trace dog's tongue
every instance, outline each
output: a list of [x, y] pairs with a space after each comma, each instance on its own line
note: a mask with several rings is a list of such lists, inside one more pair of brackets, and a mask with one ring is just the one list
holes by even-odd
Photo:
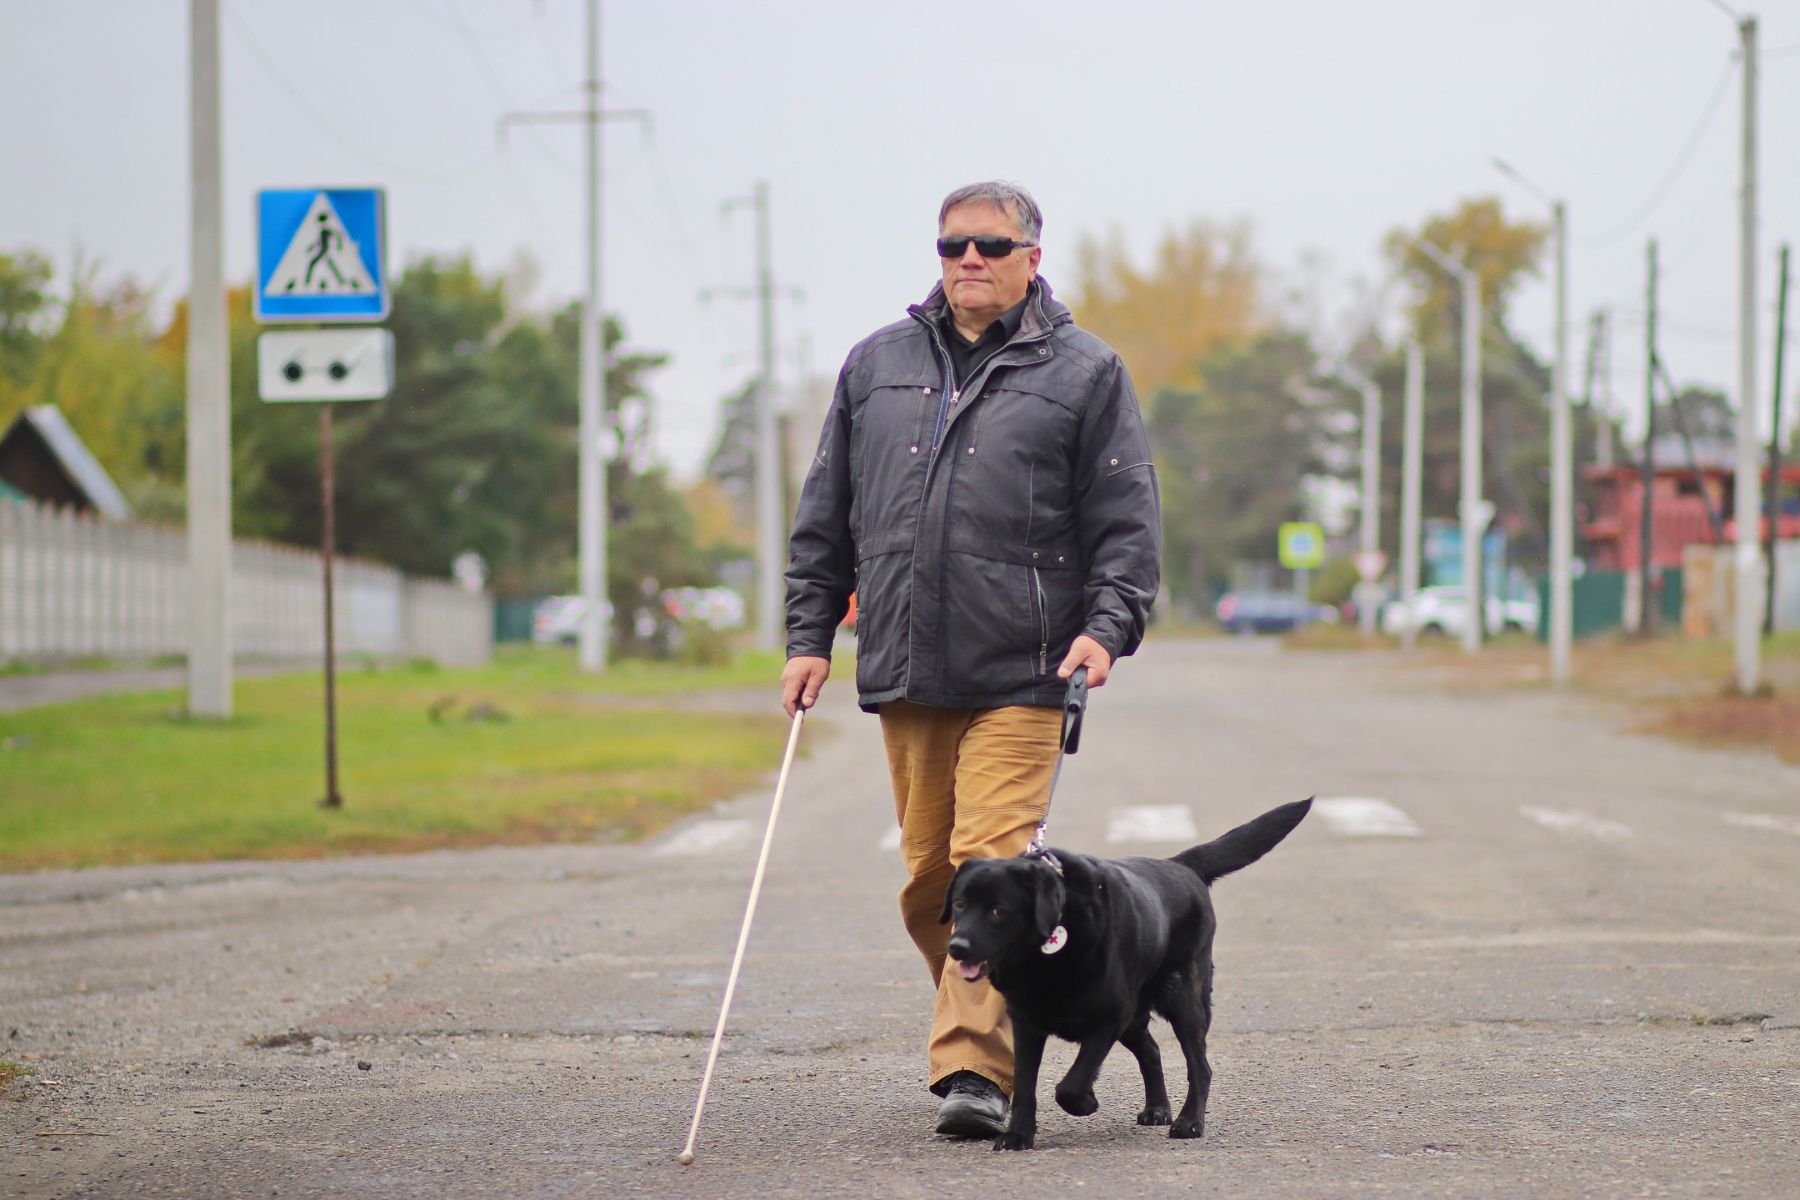
[[985, 963], [973, 963], [957, 961], [956, 966], [957, 970], [963, 980], [973, 982], [980, 978], [985, 967]]

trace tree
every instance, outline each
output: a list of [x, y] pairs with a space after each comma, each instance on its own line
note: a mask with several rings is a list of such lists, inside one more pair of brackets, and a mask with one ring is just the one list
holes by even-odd
[[1149, 421], [1150, 440], [1157, 455], [1164, 514], [1165, 575], [1175, 598], [1197, 607], [1226, 585], [1233, 563], [1272, 559], [1279, 524], [1303, 517], [1306, 477], [1322, 472], [1338, 399], [1314, 386], [1316, 354], [1305, 335], [1289, 330], [1271, 330], [1245, 345], [1222, 346], [1196, 364], [1204, 383], [1199, 388], [1166, 390], [1154, 396]]
[[1101, 337], [1122, 356], [1141, 395], [1153, 396], [1165, 389], [1192, 389], [1201, 382], [1200, 362], [1218, 347], [1246, 343], [1268, 325], [1262, 314], [1262, 272], [1251, 251], [1247, 226], [1222, 227], [1195, 220], [1184, 228], [1165, 232], [1146, 271], [1135, 265], [1116, 229], [1104, 242], [1085, 236], [1077, 246], [1077, 289], [1072, 304], [1083, 327]]
[[[1455, 518], [1460, 502], [1461, 387], [1461, 287], [1417, 247], [1425, 240], [1458, 257], [1479, 276], [1483, 302], [1482, 373], [1484, 491], [1496, 507], [1495, 525], [1512, 539], [1512, 561], [1539, 565], [1547, 559], [1549, 493], [1548, 418], [1549, 370], [1506, 328], [1507, 303], [1519, 284], [1535, 268], [1548, 239], [1548, 228], [1540, 223], [1507, 221], [1495, 198], [1466, 200], [1450, 213], [1427, 219], [1418, 230], [1394, 230], [1385, 241], [1394, 268], [1413, 285], [1417, 298], [1410, 315], [1426, 361], [1422, 501], [1424, 517]], [[1404, 373], [1400, 355], [1393, 352], [1378, 367], [1377, 378], [1385, 397], [1402, 396]], [[1400, 422], [1384, 421], [1383, 460], [1395, 479], [1402, 452]], [[1383, 520], [1384, 544], [1398, 548], [1397, 518]], [[1383, 514], [1397, 513], [1397, 493], [1387, 488]], [[1400, 406], [1390, 403], [1385, 410], [1397, 414]]]
[[30, 252], [0, 260], [0, 340], [6, 347], [0, 371], [0, 424], [8, 423], [23, 408], [56, 404], [141, 516], [178, 519], [182, 506], [172, 475], [179, 471], [184, 437], [182, 421], [183, 389], [180, 363], [162, 352], [152, 334], [152, 296], [128, 279], [103, 286], [96, 266], [78, 264], [67, 295], [58, 299], [48, 289], [51, 277], [47, 261]]
[[51, 298], [45, 289], [52, 275], [50, 265], [40, 254], [27, 250], [17, 254], [0, 254], [0, 417], [10, 418], [17, 410], [7, 408], [7, 392], [23, 384], [31, 375], [45, 336], [42, 327], [48, 314]]

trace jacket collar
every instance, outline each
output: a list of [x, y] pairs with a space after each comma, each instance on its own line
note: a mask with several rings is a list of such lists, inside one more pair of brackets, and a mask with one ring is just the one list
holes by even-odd
[[[1019, 328], [1007, 344], [1012, 345], [1047, 336], [1054, 326], [1072, 321], [1072, 313], [1066, 305], [1054, 299], [1049, 282], [1039, 275], [1029, 286], [1026, 305]], [[942, 282], [935, 283], [924, 301], [908, 308], [909, 314], [933, 324], [940, 322], [945, 316], [948, 306]]]

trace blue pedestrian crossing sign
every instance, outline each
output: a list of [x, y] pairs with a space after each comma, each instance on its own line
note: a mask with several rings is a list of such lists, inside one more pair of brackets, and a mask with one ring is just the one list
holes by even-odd
[[256, 320], [263, 323], [380, 322], [390, 314], [391, 297], [385, 265], [385, 192], [377, 188], [264, 189], [257, 193], [258, 269], [253, 307]]

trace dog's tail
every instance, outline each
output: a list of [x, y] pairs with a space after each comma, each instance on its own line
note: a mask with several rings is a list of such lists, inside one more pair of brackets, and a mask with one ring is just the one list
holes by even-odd
[[1253, 864], [1282, 841], [1309, 812], [1312, 802], [1310, 798], [1278, 807], [1208, 843], [1188, 849], [1174, 856], [1174, 860], [1191, 869], [1207, 884], [1223, 876]]

